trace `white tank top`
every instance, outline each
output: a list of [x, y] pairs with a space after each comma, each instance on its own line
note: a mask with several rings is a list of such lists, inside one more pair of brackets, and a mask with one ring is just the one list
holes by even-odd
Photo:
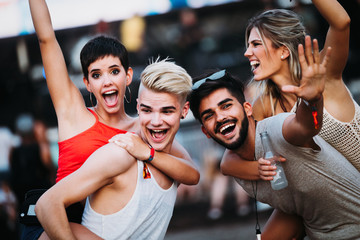
[[163, 239], [167, 230], [168, 225], [172, 216], [174, 206], [177, 192], [177, 184], [173, 183], [171, 187], [165, 190], [159, 186], [148, 168], [151, 178], [144, 179], [143, 174], [143, 169], [144, 163], [141, 161], [137, 161], [138, 165], [138, 177], [135, 192], [130, 200], [123, 209], [115, 213], [107, 215], [103, 215], [96, 212], [92, 209], [88, 198], [87, 198], [82, 220], [82, 224], [90, 230], [102, 238], [107, 240], [110, 239]]

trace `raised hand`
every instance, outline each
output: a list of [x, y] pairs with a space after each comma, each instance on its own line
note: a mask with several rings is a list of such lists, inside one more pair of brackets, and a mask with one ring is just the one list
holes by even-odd
[[116, 135], [109, 140], [109, 142], [114, 143], [119, 146], [123, 148], [131, 155], [138, 160], [140, 160], [144, 161], [149, 159], [150, 153], [150, 149], [149, 145], [144, 142], [141, 137], [134, 133], [127, 132], [126, 134], [120, 134]]
[[[302, 77], [300, 81], [300, 86], [287, 85], [282, 87], [282, 91], [286, 92], [293, 93], [298, 97], [304, 99], [308, 101], [315, 101], [320, 99], [325, 87], [326, 66], [329, 61], [330, 56], [331, 52], [331, 47], [328, 48], [326, 54], [326, 55], [321, 63], [318, 43], [316, 39], [313, 39], [312, 44], [310, 36], [305, 36], [305, 52], [303, 45], [300, 44], [298, 48], [299, 56], [299, 60], [302, 72]], [[313, 44], [313, 50], [311, 49]]]

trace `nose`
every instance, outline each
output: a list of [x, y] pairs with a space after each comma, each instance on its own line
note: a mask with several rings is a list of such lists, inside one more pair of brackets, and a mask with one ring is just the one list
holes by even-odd
[[249, 45], [246, 50], [244, 54], [244, 56], [248, 58], [252, 55], [252, 51], [250, 45]]
[[112, 84], [112, 80], [110, 76], [107, 74], [106, 73], [103, 77], [104, 81], [104, 85], [107, 86]]
[[228, 117], [221, 111], [217, 111], [216, 114], [216, 120], [217, 122], [221, 122]]
[[158, 113], [154, 113], [152, 116], [151, 120], [151, 124], [154, 126], [160, 126], [162, 123], [162, 119], [160, 114]]

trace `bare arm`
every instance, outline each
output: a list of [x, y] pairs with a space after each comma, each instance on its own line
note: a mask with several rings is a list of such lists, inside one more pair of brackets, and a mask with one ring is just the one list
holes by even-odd
[[258, 162], [256, 161], [243, 159], [235, 153], [232, 152], [228, 150], [226, 150], [221, 161], [221, 172], [225, 175], [227, 175], [241, 179], [248, 180], [259, 180], [260, 178], [258, 168]]
[[[170, 154], [165, 153], [156, 151], [154, 155], [154, 158], [151, 162], [152, 165], [161, 171], [166, 175], [179, 183], [190, 185], [196, 185], [199, 181], [200, 175], [198, 170], [187, 151], [181, 144], [174, 140], [171, 150]], [[128, 133], [124, 134], [120, 134], [115, 136], [108, 141], [116, 143], [119, 146], [125, 149], [134, 157], [139, 160], [145, 161], [149, 159], [150, 153], [150, 149], [148, 145], [137, 135], [132, 133]]]
[[265, 226], [261, 235], [262, 240], [279, 240], [300, 239], [304, 239], [304, 228], [302, 222], [302, 218], [296, 215], [286, 214], [279, 210], [275, 209], [268, 220]]
[[[302, 101], [295, 115], [296, 116], [291, 116], [286, 119], [283, 126], [283, 134], [285, 139], [290, 143], [297, 146], [306, 146], [310, 147], [313, 143], [312, 137], [316, 135], [320, 130], [322, 125], [323, 103], [322, 93], [323, 93], [325, 86], [326, 67], [330, 56], [330, 49], [328, 49], [326, 56], [323, 61], [320, 61], [319, 50], [318, 44], [316, 40], [313, 40], [313, 51], [312, 53], [311, 40], [310, 36], [306, 36], [305, 43], [305, 53], [302, 45], [299, 45], [299, 58], [303, 74], [299, 87], [295, 86], [284, 86], [281, 91], [293, 93], [298, 97], [303, 99], [309, 102], [309, 106]], [[315, 108], [317, 116], [314, 118], [312, 113]]]
[[[39, 42], [43, 64], [45, 71], [47, 84], [55, 109], [59, 122], [59, 128], [63, 128], [63, 118], [75, 125], [76, 116], [78, 118], [81, 113], [87, 112], [84, 101], [80, 92], [69, 77], [64, 57], [55, 35], [47, 5], [45, 0], [29, 0], [30, 9], [33, 22]], [[59, 131], [59, 134], [63, 134], [63, 131]], [[59, 135], [60, 140], [64, 138]], [[70, 126], [72, 124], [66, 124]]]
[[345, 10], [337, 0], [312, 0], [313, 3], [320, 13], [325, 19], [329, 25], [329, 29], [326, 38], [324, 48], [321, 52], [321, 60], [325, 57], [327, 48], [330, 47], [332, 48], [332, 56], [328, 63], [327, 72], [327, 81], [332, 80], [341, 80], [343, 71], [345, 67], [347, 61], [349, 50], [350, 24], [350, 18]]
[[[75, 239], [75, 237], [71, 230], [67, 217], [65, 209], [68, 206], [74, 203], [81, 201], [105, 185], [112, 183], [112, 178], [128, 170], [135, 160], [124, 150], [112, 144], [107, 144], [96, 151], [89, 157], [82, 167], [56, 184], [45, 193], [38, 201], [35, 208], [36, 214], [45, 231], [51, 239]], [[99, 159], [101, 159], [101, 163], [99, 165]], [[119, 164], [119, 159], [121, 159], [121, 164]]]

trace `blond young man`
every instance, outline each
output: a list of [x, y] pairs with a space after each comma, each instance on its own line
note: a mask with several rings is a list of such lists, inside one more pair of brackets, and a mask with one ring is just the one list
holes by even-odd
[[[102, 147], [93, 153], [81, 168], [58, 183], [50, 189], [39, 199], [35, 209], [38, 218], [50, 239], [89, 239], [93, 238], [116, 239], [163, 239], [171, 218], [176, 198], [177, 183], [160, 171], [152, 166], [151, 159], [154, 153], [153, 149], [157, 151], [169, 152], [176, 133], [180, 125], [180, 119], [185, 117], [189, 109], [189, 104], [186, 100], [187, 96], [191, 89], [191, 78], [184, 69], [169, 61], [165, 60], [155, 62], [146, 67], [141, 76], [137, 107], [141, 129], [139, 135], [128, 133], [115, 139], [118, 146], [114, 143], [110, 143]], [[141, 138], [149, 144], [148, 162], [137, 160], [125, 150], [132, 147], [126, 145], [126, 138]], [[75, 202], [81, 201], [86, 198], [86, 204], [81, 225], [69, 223], [66, 216], [65, 208]]]

